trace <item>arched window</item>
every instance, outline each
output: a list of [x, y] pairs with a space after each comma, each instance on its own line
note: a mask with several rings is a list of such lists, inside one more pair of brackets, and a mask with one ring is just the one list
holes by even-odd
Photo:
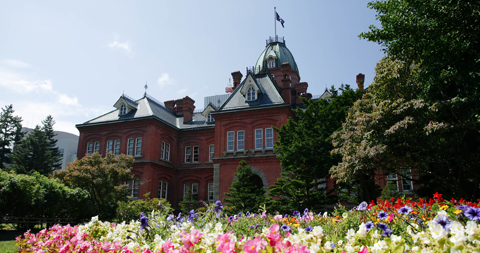
[[247, 101], [251, 101], [256, 100], [256, 95], [255, 88], [253, 87], [249, 87], [247, 91]]
[[275, 66], [275, 60], [271, 58], [271, 59], [268, 60], [268, 68], [274, 68]]
[[127, 109], [125, 105], [122, 105], [120, 109], [120, 113], [118, 114], [122, 115], [126, 114], [126, 109]]

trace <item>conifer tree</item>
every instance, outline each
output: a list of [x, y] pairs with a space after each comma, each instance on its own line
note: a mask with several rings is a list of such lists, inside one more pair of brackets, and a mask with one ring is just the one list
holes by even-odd
[[230, 192], [225, 193], [225, 195], [231, 197], [224, 199], [233, 209], [231, 210], [236, 213], [241, 211], [244, 212], [249, 211], [254, 212], [258, 210], [261, 205], [265, 203], [265, 190], [261, 187], [255, 183], [255, 175], [252, 171], [251, 167], [247, 165], [246, 161], [242, 160], [237, 168], [237, 173], [235, 173], [236, 179], [229, 190]]
[[22, 127], [21, 124], [22, 120], [21, 117], [12, 115], [14, 112], [12, 104], [1, 109], [0, 118], [0, 169], [6, 169], [6, 166], [12, 163], [11, 156], [12, 152], [15, 145], [19, 144], [23, 136], [21, 131]]

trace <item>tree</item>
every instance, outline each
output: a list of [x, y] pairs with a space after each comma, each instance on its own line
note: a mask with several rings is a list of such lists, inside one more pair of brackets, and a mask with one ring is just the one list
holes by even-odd
[[12, 104], [3, 108], [0, 114], [0, 169], [6, 169], [6, 166], [12, 163], [11, 155], [14, 146], [19, 144], [23, 136], [21, 131], [22, 127], [21, 124], [22, 120], [21, 117], [12, 115], [14, 112]]
[[330, 167], [339, 161], [339, 156], [333, 156], [329, 154], [333, 147], [330, 136], [333, 132], [340, 128], [350, 108], [356, 100], [360, 98], [366, 92], [361, 90], [354, 91], [347, 85], [339, 90], [343, 93], [338, 96], [338, 90], [331, 88], [332, 98], [331, 103], [323, 99], [313, 100], [304, 100], [305, 109], [295, 109], [295, 119], [290, 119], [280, 129], [276, 129], [279, 141], [275, 147], [281, 166], [284, 171], [279, 179], [271, 189], [269, 195], [276, 198], [281, 210], [287, 211], [291, 209], [302, 210], [306, 208], [317, 210], [328, 202], [325, 189], [321, 184], [325, 183]]
[[259, 179], [252, 171], [251, 167], [247, 165], [246, 161], [242, 160], [237, 168], [237, 172], [231, 188], [228, 188], [230, 192], [226, 192], [225, 195], [231, 197], [224, 199], [224, 202], [227, 202], [229, 206], [234, 207], [231, 209], [233, 213], [239, 212], [243, 212], [250, 211], [254, 212], [259, 209], [260, 206], [265, 203], [265, 191], [262, 183]]
[[[359, 37], [382, 44], [392, 63], [400, 63], [398, 70], [408, 70], [410, 74], [404, 75], [410, 82], [398, 81], [398, 87], [388, 82], [397, 79], [399, 71], [385, 71], [391, 75], [376, 78], [377, 88], [371, 86], [372, 94], [357, 105], [341, 133], [334, 137], [334, 143], [344, 157], [339, 165], [332, 168], [332, 172], [341, 178], [348, 179], [363, 172], [369, 174], [377, 168], [386, 169], [392, 172], [412, 168], [420, 175], [420, 182], [424, 187], [424, 194], [433, 191], [441, 191], [447, 197], [474, 199], [480, 197], [480, 175], [476, 172], [480, 164], [480, 124], [478, 120], [480, 113], [479, 99], [480, 61], [480, 4], [475, 1], [453, 1], [441, 0], [419, 1], [408, 0], [404, 1], [387, 0], [370, 2], [369, 6], [378, 12], [377, 18], [381, 23], [381, 29], [371, 25], [369, 32], [363, 33]], [[397, 95], [393, 94], [391, 88], [400, 88], [403, 92]]]
[[65, 170], [57, 171], [54, 172], [54, 177], [59, 179], [64, 184], [71, 187], [78, 187], [87, 190], [90, 196], [90, 200], [94, 207], [94, 215], [99, 215], [100, 219], [108, 220], [115, 217], [118, 201], [123, 201], [127, 200], [126, 193], [129, 187], [123, 183], [134, 179], [130, 172], [134, 159], [133, 157], [124, 155], [117, 156], [111, 153], [107, 153], [103, 159], [98, 153], [95, 153], [69, 164]]
[[12, 157], [13, 163], [13, 169], [17, 171], [17, 173], [29, 173], [36, 171], [44, 175], [49, 175], [60, 165], [61, 157], [58, 147], [56, 147], [57, 140], [53, 138], [57, 135], [53, 132], [53, 126], [55, 123], [52, 117], [49, 115], [42, 123], [42, 127], [37, 125], [19, 144], [15, 146]]

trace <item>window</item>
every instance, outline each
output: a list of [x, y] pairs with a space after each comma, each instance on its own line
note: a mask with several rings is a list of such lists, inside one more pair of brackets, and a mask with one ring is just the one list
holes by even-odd
[[265, 131], [265, 147], [266, 149], [273, 148], [273, 129], [271, 128], [266, 128]]
[[135, 152], [135, 156], [141, 156], [141, 152], [142, 138], [140, 137], [138, 138], [136, 138]]
[[184, 200], [187, 194], [190, 190], [191, 188], [190, 184], [184, 184], [184, 196], [183, 194]]
[[213, 145], [209, 145], [209, 161], [213, 161], [212, 160], [214, 157], [214, 145], [212, 144]]
[[[392, 185], [398, 192], [398, 178], [396, 174], [391, 174], [387, 175], [387, 184], [392, 184]], [[385, 187], [387, 187], [386, 185]]]
[[127, 191], [127, 196], [132, 196], [134, 198], [138, 198], [138, 190], [139, 182], [138, 178], [136, 178], [132, 181], [130, 181], [125, 184], [128, 184], [129, 188], [128, 193]]
[[97, 140], [94, 144], [94, 151], [95, 153], [99, 153], [100, 149], [100, 142], [98, 141]]
[[127, 155], [132, 156], [133, 156], [134, 143], [134, 139], [133, 138], [129, 138], [131, 139], [128, 139], [127, 144]]
[[274, 68], [275, 66], [275, 60], [273, 59], [269, 59], [268, 62], [268, 68]]
[[107, 142], [107, 153], [112, 153], [113, 151], [113, 142], [114, 141], [110, 140], [108, 141]]
[[191, 163], [191, 147], [189, 146], [188, 145], [185, 149], [185, 163]]
[[235, 132], [231, 131], [229, 132], [227, 132], [227, 151], [233, 151], [234, 149], [234, 138]]
[[165, 157], [165, 142], [162, 141], [161, 146], [161, 152], [160, 159], [163, 159], [164, 161]]
[[119, 155], [120, 153], [120, 140], [115, 140], [114, 145], [114, 153], [115, 155]]
[[159, 181], [158, 190], [158, 198], [162, 198], [167, 199], [167, 195], [168, 183], [166, 182]]
[[237, 132], [237, 150], [244, 150], [244, 140], [245, 134], [244, 130], [240, 130], [238, 131]]
[[256, 129], [255, 132], [255, 149], [263, 149], [263, 130], [261, 129]]
[[88, 155], [92, 154], [93, 146], [93, 142], [88, 142], [87, 145], [87, 149], [86, 154]]
[[214, 184], [212, 183], [208, 183], [208, 202], [214, 202]]
[[122, 105], [120, 109], [120, 110], [119, 114], [122, 115], [126, 114], [126, 109], [127, 109], [125, 105]]
[[214, 119], [210, 113], [209, 113], [207, 117], [207, 122], [214, 122]]
[[256, 99], [256, 95], [255, 88], [253, 87], [249, 87], [247, 91], [247, 101], [252, 101]]
[[191, 194], [193, 200], [198, 200], [198, 183], [191, 183], [193, 184], [186, 183], [188, 184], [184, 184], [184, 200], [189, 190]]
[[194, 146], [193, 149], [193, 162], [199, 162], [199, 148], [198, 146]]
[[170, 144], [167, 143], [166, 145], [165, 154], [165, 160], [169, 161], [170, 159]]
[[411, 173], [411, 169], [405, 169], [403, 170], [402, 171], [402, 181], [401, 179], [402, 185], [402, 190], [405, 192], [409, 192], [413, 190], [413, 184], [411, 180], [410, 180], [412, 176]]

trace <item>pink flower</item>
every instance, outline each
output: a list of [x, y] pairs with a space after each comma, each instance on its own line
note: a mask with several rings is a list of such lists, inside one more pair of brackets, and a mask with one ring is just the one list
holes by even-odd
[[230, 240], [230, 234], [233, 232], [228, 231], [227, 233], [218, 235], [217, 239], [217, 243], [218, 245], [216, 249], [218, 251], [223, 253], [227, 253], [234, 252], [235, 246], [235, 242], [234, 240]]
[[279, 222], [282, 221], [283, 218], [282, 215], [277, 215], [273, 217], [275, 218], [274, 219]]
[[271, 232], [266, 235], [266, 236], [269, 240], [270, 247], [271, 246], [275, 246], [278, 240], [279, 241], [281, 239], [279, 231], [279, 227], [281, 227], [277, 224], [272, 224], [270, 228], [269, 228]]
[[391, 222], [393, 219], [393, 214], [390, 213], [389, 216], [388, 220]]
[[199, 230], [193, 229], [191, 232], [191, 239], [195, 245], [196, 244], [197, 244], [202, 237], [204, 235], [198, 231]]
[[256, 239], [249, 240], [246, 242], [244, 247], [243, 248], [244, 251], [248, 253], [256, 253], [260, 250], [264, 249], [267, 244], [261, 237], [258, 236], [254, 238]]
[[260, 217], [261, 218], [265, 218], [266, 216], [266, 211], [264, 211]]

